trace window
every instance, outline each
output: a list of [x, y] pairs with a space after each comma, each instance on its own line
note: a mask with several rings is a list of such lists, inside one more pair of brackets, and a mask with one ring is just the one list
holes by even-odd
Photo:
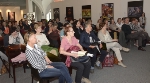
[[49, 21], [51, 18], [51, 9], [48, 14], [47, 12], [46, 19]]

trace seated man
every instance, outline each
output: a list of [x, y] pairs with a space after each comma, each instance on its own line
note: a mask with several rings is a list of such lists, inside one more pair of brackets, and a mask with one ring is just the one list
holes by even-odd
[[[126, 38], [129, 39], [137, 39], [138, 41], [138, 50], [147, 51], [143, 48], [142, 47], [142, 42], [145, 38], [144, 37], [141, 33], [142, 32], [138, 32], [133, 30], [132, 29], [129, 24], [129, 18], [125, 18], [125, 24], [122, 25], [122, 31], [124, 31], [125, 35]], [[133, 18], [132, 23], [132, 24], [136, 22], [135, 21]]]
[[29, 63], [30, 63], [32, 67], [38, 70], [39, 74], [39, 75], [41, 78], [44, 77], [59, 77], [59, 83], [71, 83], [73, 82], [71, 77], [70, 76], [70, 75], [67, 68], [66, 67], [64, 63], [60, 62], [51, 62], [46, 55], [46, 54], [42, 49], [38, 48], [37, 43], [36, 45], [37, 41], [35, 34], [32, 32], [28, 33], [30, 32], [26, 33], [24, 38], [26, 43], [27, 43], [26, 49], [25, 54], [26, 52], [26, 57]]
[[[86, 23], [85, 26], [85, 31], [80, 35], [80, 39], [79, 42], [83, 47], [87, 49], [88, 52], [94, 55], [91, 59], [91, 73], [95, 72], [94, 71], [94, 67], [95, 61], [96, 63], [96, 65], [97, 67], [102, 68], [102, 62], [104, 61], [105, 57], [107, 54], [107, 52], [103, 50], [100, 50], [99, 47], [102, 48], [102, 44], [99, 45], [101, 46], [95, 46], [90, 44], [93, 43], [96, 41], [100, 41], [98, 37], [96, 37], [96, 35], [92, 32], [92, 28], [90, 23]], [[98, 51], [102, 54], [101, 55], [99, 59], [99, 61], [96, 62], [96, 55], [97, 55]]]

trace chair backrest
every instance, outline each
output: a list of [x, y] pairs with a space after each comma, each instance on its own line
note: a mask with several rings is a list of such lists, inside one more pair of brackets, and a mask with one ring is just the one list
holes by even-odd
[[9, 59], [11, 59], [17, 56], [22, 52], [25, 53], [26, 47], [25, 45], [11, 45], [7, 47], [6, 50], [6, 55], [7, 55]]

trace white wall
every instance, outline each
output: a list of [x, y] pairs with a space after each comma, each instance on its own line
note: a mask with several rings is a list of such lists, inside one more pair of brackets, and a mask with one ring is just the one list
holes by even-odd
[[[82, 18], [82, 6], [85, 5], [91, 5], [91, 10], [92, 20], [95, 25], [98, 19], [101, 15], [102, 14], [101, 9], [101, 4], [106, 3], [114, 3], [114, 19], [117, 20], [117, 18], [124, 17], [128, 16], [127, 15], [127, 5], [129, 1], [134, 1], [132, 0], [79, 0], [81, 1], [77, 0], [64, 0], [66, 1], [58, 2], [52, 2], [51, 5], [52, 12], [53, 12], [53, 8], [60, 8], [60, 19], [63, 23], [66, 12], [66, 7], [70, 7], [73, 6], [74, 14], [74, 18], [77, 19]], [[133, 0], [136, 1], [142, 1], [140, 0]], [[53, 15], [52, 13], [52, 17], [53, 19]]]
[[[15, 20], [18, 21], [21, 19], [22, 19], [23, 14], [22, 16], [21, 13], [20, 7], [16, 6], [0, 6], [0, 11], [2, 14], [2, 18], [3, 16], [4, 20], [8, 20], [8, 12], [15, 12]], [[23, 11], [22, 10], [22, 12], [23, 12]]]
[[[127, 17], [127, 10], [128, 2], [131, 1], [142, 1], [140, 0], [64, 0], [66, 1], [58, 2], [52, 2], [50, 6], [51, 6], [52, 14], [52, 19], [53, 17], [53, 8], [59, 8], [60, 10], [60, 21], [63, 22], [64, 22], [64, 18], [66, 15], [66, 7], [70, 7], [73, 6], [74, 18], [77, 19], [82, 18], [82, 6], [85, 5], [91, 5], [91, 15], [93, 23], [96, 24], [96, 23], [98, 19], [102, 14], [101, 9], [101, 4], [106, 3], [114, 3], [114, 18], [116, 22], [117, 18]], [[150, 6], [150, 4], [149, 6], [150, 0], [142, 0], [144, 1], [143, 8], [144, 12], [146, 13], [147, 23], [146, 27], [146, 31], [150, 34], [150, 23], [148, 23], [150, 20], [150, 11], [148, 10]]]

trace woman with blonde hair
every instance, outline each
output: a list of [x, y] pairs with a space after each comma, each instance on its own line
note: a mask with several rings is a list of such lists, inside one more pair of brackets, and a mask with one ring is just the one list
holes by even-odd
[[[58, 49], [48, 46], [50, 43], [47, 38], [45, 34], [41, 33], [42, 31], [41, 25], [40, 27], [38, 24], [35, 24], [34, 27], [36, 32], [35, 37], [36, 35], [37, 43], [38, 47], [42, 48], [44, 51], [47, 51], [53, 54], [57, 56], [58, 54]], [[48, 49], [49, 50], [47, 50], [47, 49]]]

